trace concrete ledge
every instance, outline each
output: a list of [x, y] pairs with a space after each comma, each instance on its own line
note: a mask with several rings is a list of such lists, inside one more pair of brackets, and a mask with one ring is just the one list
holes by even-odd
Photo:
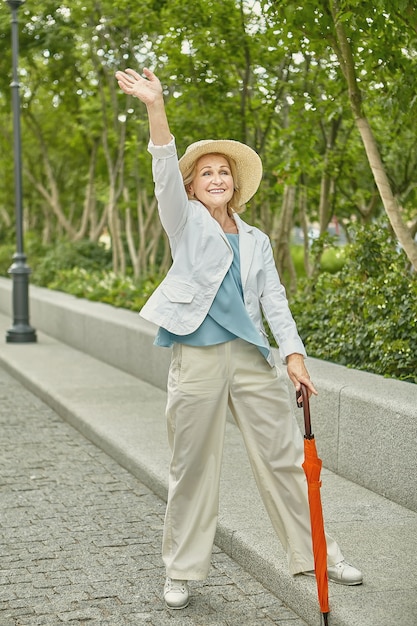
[[[321, 394], [311, 402], [312, 422], [320, 455], [326, 468], [411, 510], [417, 511], [417, 491], [414, 486], [417, 472], [417, 457], [413, 444], [417, 437], [417, 386], [350, 369], [315, 359], [308, 359], [308, 368]], [[66, 344], [165, 391], [170, 352], [153, 346], [155, 327], [140, 318], [136, 313], [107, 305], [76, 298], [70, 295], [32, 286], [30, 290], [30, 321], [35, 328]], [[11, 317], [11, 280], [0, 277], [0, 311]], [[303, 411], [297, 410], [296, 414], [301, 425]]]

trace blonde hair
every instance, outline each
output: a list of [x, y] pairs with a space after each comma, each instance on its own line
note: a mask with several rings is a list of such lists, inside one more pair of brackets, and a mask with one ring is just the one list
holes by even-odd
[[[229, 165], [234, 183], [234, 191], [232, 197], [227, 206], [227, 209], [237, 213], [242, 213], [245, 209], [245, 205], [240, 203], [240, 196], [241, 196], [235, 161], [230, 157], [221, 153], [209, 153], [212, 154], [217, 154], [225, 158]], [[183, 173], [183, 182], [188, 196], [191, 200], [193, 197], [189, 192], [189, 187], [195, 178], [198, 160], [197, 158]]]

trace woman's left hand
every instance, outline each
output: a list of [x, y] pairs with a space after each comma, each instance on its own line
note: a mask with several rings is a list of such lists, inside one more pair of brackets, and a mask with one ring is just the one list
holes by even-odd
[[309, 398], [313, 394], [318, 396], [318, 393], [310, 378], [309, 374], [306, 368], [303, 355], [297, 353], [293, 353], [287, 357], [287, 369], [288, 375], [295, 387], [296, 391], [299, 391], [302, 383], [307, 387]]

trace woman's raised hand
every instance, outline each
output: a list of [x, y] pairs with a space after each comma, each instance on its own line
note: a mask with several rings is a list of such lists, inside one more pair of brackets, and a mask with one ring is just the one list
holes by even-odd
[[135, 70], [129, 68], [124, 71], [117, 71], [115, 75], [119, 85], [123, 92], [129, 95], [133, 95], [142, 101], [146, 105], [151, 105], [161, 98], [163, 93], [161, 84], [159, 80], [153, 72], [147, 68], [142, 69], [145, 78], [137, 73]]

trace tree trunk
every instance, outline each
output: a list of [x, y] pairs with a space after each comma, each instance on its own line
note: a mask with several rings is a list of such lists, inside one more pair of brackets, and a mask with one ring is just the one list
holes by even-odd
[[[126, 256], [123, 244], [121, 222], [118, 206], [118, 201], [122, 194], [124, 186], [124, 156], [126, 132], [126, 123], [118, 121], [117, 100], [115, 96], [115, 82], [113, 74], [108, 69], [101, 65], [99, 60], [93, 51], [91, 58], [99, 80], [99, 90], [102, 119], [102, 146], [107, 167], [109, 184], [108, 193], [108, 200], [106, 208], [107, 221], [112, 243], [112, 257], [113, 271], [124, 275], [126, 271]], [[109, 114], [106, 86], [113, 106]], [[124, 99], [124, 114], [127, 115], [128, 99]], [[111, 131], [113, 131], [114, 139]]]
[[[98, 145], [97, 141], [93, 146], [90, 157], [89, 173], [85, 191], [85, 195], [83, 207], [83, 211], [80, 223], [80, 227], [75, 235], [74, 240], [80, 240], [86, 237], [89, 224], [90, 224], [90, 234], [95, 234], [94, 230], [91, 226], [97, 222], [95, 211], [96, 204], [95, 191], [95, 174], [97, 155]], [[93, 236], [92, 241], [96, 240]]]
[[272, 237], [275, 244], [275, 251], [274, 255], [278, 271], [284, 283], [284, 272], [288, 271], [288, 281], [286, 287], [291, 292], [295, 292], [297, 285], [297, 278], [295, 269], [291, 254], [290, 246], [291, 230], [293, 222], [293, 216], [295, 204], [295, 188], [292, 186], [285, 186], [282, 208], [277, 224], [273, 229]]
[[25, 169], [25, 174], [31, 182], [33, 186], [46, 201], [58, 221], [58, 225], [66, 235], [72, 238], [75, 236], [75, 230], [70, 222], [66, 217], [61, 207], [58, 186], [48, 159], [46, 155], [42, 155], [46, 173], [50, 189], [48, 190], [40, 181], [35, 178], [30, 170]]
[[327, 134], [322, 126], [325, 145], [325, 150], [324, 161], [320, 192], [319, 213], [320, 235], [325, 234], [332, 215], [332, 206], [331, 199], [334, 192], [335, 183], [333, 175], [331, 171], [332, 157], [333, 152], [336, 142], [337, 134], [340, 127], [342, 119], [340, 115], [338, 118], [334, 118], [330, 123], [330, 129]]
[[335, 27], [336, 37], [334, 44], [335, 51], [338, 56], [342, 71], [347, 82], [350, 102], [356, 124], [360, 134], [372, 173], [386, 213], [397, 238], [413, 267], [417, 272], [417, 244], [414, 240], [410, 231], [402, 219], [401, 208], [393, 194], [376, 141], [369, 123], [363, 110], [361, 96], [356, 77], [352, 49], [346, 33], [343, 21], [339, 20], [340, 9], [338, 0], [331, 0], [332, 15]]
[[36, 119], [32, 114], [28, 112], [27, 119], [38, 142], [40, 150], [40, 156], [44, 167], [48, 188], [39, 180], [34, 176], [30, 168], [25, 168], [25, 174], [29, 179], [40, 194], [47, 202], [57, 219], [59, 227], [71, 238], [75, 237], [76, 230], [66, 216], [61, 206], [60, 197], [59, 186], [54, 173], [49, 157], [47, 146], [41, 129]]
[[394, 232], [398, 240], [416, 271], [417, 269], [417, 243], [413, 241], [411, 232], [402, 219], [400, 206], [392, 192], [390, 184], [384, 168], [374, 136], [366, 118], [357, 118], [356, 121], [374, 177], [380, 196]]
[[309, 237], [308, 234], [307, 209], [307, 189], [305, 184], [301, 184], [299, 188], [299, 214], [301, 227], [303, 234], [304, 262], [304, 267], [306, 272], [307, 278], [311, 276], [313, 272], [310, 261]]
[[139, 257], [136, 252], [136, 248], [134, 240], [133, 230], [132, 226], [131, 211], [128, 206], [125, 213], [125, 220], [126, 238], [128, 250], [132, 265], [134, 277], [136, 278], [140, 275], [139, 264]]

